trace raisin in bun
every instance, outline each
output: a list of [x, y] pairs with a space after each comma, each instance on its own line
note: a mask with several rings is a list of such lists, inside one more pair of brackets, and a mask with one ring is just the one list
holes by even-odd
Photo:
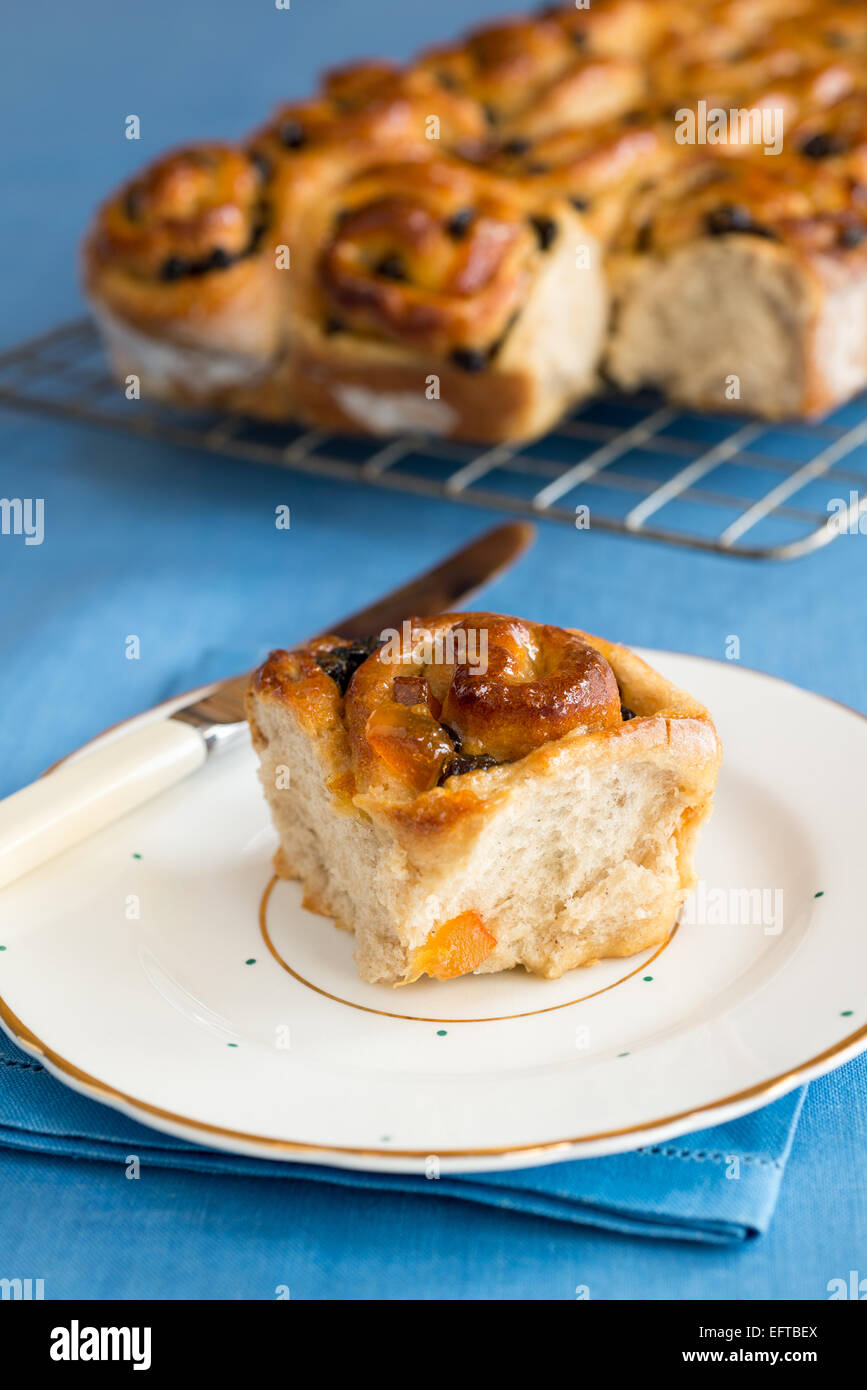
[[[806, 187], [793, 173], [790, 160], [729, 158], [725, 154], [700, 152], [683, 161], [669, 175], [634, 201], [621, 229], [617, 249], [663, 255], [705, 236], [722, 239], [734, 236], [758, 238], [771, 242], [796, 232], [798, 225], [812, 215], [819, 189]], [[822, 181], [827, 194], [831, 193], [831, 181], [826, 178]]]
[[[522, 438], [540, 433], [588, 387], [605, 320], [605, 298], [595, 245], [568, 203], [545, 194], [530, 197], [523, 188], [459, 161], [423, 159], [371, 167], [331, 192], [305, 223], [298, 277], [300, 293], [291, 327], [291, 367], [302, 419], [380, 434], [413, 427], [457, 438]], [[583, 245], [591, 264], [576, 267], [576, 247]]]
[[[704, 153], [684, 162], [653, 188], [634, 201], [618, 235], [617, 252], [668, 258], [681, 249], [709, 241], [753, 249], [761, 242], [768, 257], [776, 256], [775, 247], [802, 262], [816, 276], [854, 273], [862, 264], [867, 247], [867, 189], [860, 189], [850, 167], [860, 159], [856, 142], [837, 146], [830, 127], [820, 134], [814, 122], [805, 128], [803, 142], [776, 158], [731, 157], [730, 152]], [[819, 159], [816, 151], [837, 148], [838, 154]]]
[[788, 145], [803, 159], [809, 160], [816, 171], [830, 171], [839, 178], [848, 180], [854, 208], [867, 197], [867, 103], [860, 91], [823, 110], [809, 113], [790, 132]]
[[103, 329], [119, 375], [139, 374], [145, 391], [196, 399], [255, 382], [268, 367], [277, 349], [279, 316], [265, 177], [261, 165], [239, 148], [223, 142], [184, 147], [156, 161], [128, 182], [99, 210], [84, 247], [85, 286]]

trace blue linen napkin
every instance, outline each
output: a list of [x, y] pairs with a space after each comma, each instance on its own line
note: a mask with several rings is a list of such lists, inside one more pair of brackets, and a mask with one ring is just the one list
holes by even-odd
[[147, 1165], [201, 1172], [314, 1181], [355, 1188], [444, 1196], [621, 1233], [723, 1245], [741, 1242], [763, 1233], [770, 1223], [806, 1088], [801, 1088], [764, 1109], [730, 1123], [628, 1154], [497, 1173], [431, 1178], [352, 1171], [304, 1163], [287, 1164], [238, 1156], [196, 1146], [153, 1130], [71, 1090], [53, 1078], [40, 1063], [2, 1036], [0, 1040], [0, 1146], [25, 1151], [126, 1164], [133, 1155]]

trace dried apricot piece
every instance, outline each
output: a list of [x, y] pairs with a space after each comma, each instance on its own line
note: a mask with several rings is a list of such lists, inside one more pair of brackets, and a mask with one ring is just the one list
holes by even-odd
[[481, 916], [472, 909], [440, 924], [432, 930], [425, 942], [413, 955], [409, 975], [403, 983], [411, 983], [425, 973], [441, 981], [458, 977], [472, 972], [486, 960], [496, 946], [496, 938], [485, 928]]
[[380, 706], [372, 712], [366, 723], [365, 734], [369, 745], [388, 773], [420, 793], [436, 786], [441, 771], [447, 757], [451, 756], [454, 750], [452, 741], [426, 708], [392, 704]]

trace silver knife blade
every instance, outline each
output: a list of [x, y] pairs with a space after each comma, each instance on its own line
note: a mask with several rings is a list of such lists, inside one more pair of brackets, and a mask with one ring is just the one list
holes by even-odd
[[[315, 636], [335, 635], [352, 639], [378, 633], [387, 627], [399, 627], [405, 618], [430, 616], [460, 608], [468, 598], [514, 563], [535, 540], [536, 526], [528, 522], [511, 522], [492, 528], [448, 556], [439, 564], [360, 610], [345, 617]], [[198, 727], [210, 752], [234, 742], [232, 726], [244, 727], [244, 698], [250, 678], [250, 672], [224, 682], [208, 696], [175, 712], [171, 717]]]

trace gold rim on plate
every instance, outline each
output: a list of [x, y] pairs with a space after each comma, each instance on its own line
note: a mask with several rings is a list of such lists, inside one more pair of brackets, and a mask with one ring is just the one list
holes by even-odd
[[282, 880], [275, 874], [268, 883], [261, 898], [259, 910], [259, 929], [265, 945], [278, 964], [296, 981], [321, 996], [359, 1011], [404, 1021], [444, 1024], [491, 1023], [508, 1021], [547, 1013], [574, 1006], [613, 989], [648, 967], [659, 957], [672, 941], [678, 929], [678, 922], [649, 958], [644, 960], [625, 975], [609, 984], [575, 999], [537, 1009], [499, 1016], [487, 1016], [475, 1018], [433, 1017], [399, 1013], [369, 1006], [336, 995], [313, 983], [294, 969], [279, 952], [270, 935], [267, 920], [267, 910], [274, 887]]

